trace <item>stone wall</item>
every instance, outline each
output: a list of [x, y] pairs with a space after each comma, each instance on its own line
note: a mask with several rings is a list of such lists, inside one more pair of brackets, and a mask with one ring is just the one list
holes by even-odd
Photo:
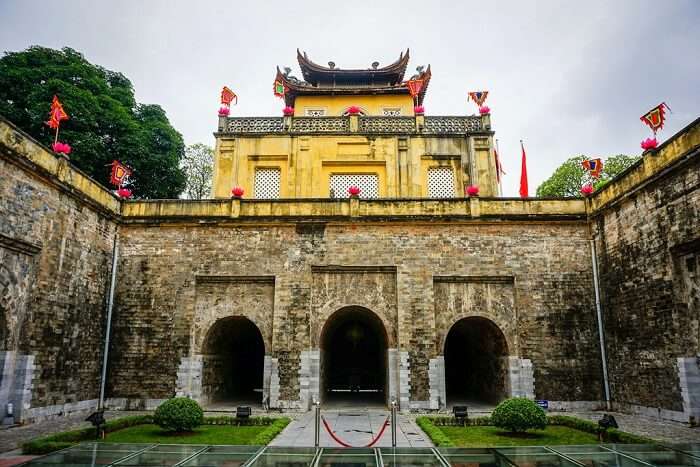
[[[402, 387], [408, 388], [410, 407], [429, 408], [440, 390], [438, 381], [431, 382], [430, 374], [436, 375], [446, 332], [456, 320], [474, 313], [495, 321], [509, 337], [509, 355], [532, 361], [536, 397], [564, 401], [601, 399], [601, 382], [587, 225], [584, 221], [460, 222], [371, 222], [365, 221], [305, 222], [233, 221], [195, 225], [183, 221], [151, 222], [140, 221], [120, 226], [120, 252], [114, 338], [109, 385], [112, 398], [159, 399], [175, 394], [179, 371], [198, 351], [199, 336], [206, 331], [196, 316], [206, 293], [197, 278], [206, 277], [210, 283], [235, 275], [240, 282], [246, 278], [275, 277], [267, 285], [269, 292], [258, 292], [254, 301], [238, 292], [227, 293], [219, 315], [243, 315], [256, 323], [264, 336], [272, 332], [271, 345], [265, 347], [273, 373], [268, 375], [270, 381], [278, 381], [279, 394], [269, 394], [282, 407], [305, 409], [318, 382], [313, 380], [321, 331], [329, 315], [346, 306], [359, 306], [373, 311], [385, 325], [390, 351], [389, 379], [404, 379], [393, 384], [394, 395], [400, 396]], [[453, 293], [451, 299], [440, 289], [448, 276], [458, 287], [476, 283], [475, 293]]]
[[107, 294], [116, 226], [113, 206], [103, 206], [87, 199], [84, 192], [75, 188], [80, 183], [87, 189], [102, 190], [98, 186], [13, 127], [0, 121], [0, 214], [0, 367], [0, 417], [5, 414], [7, 402], [14, 403], [15, 420], [27, 421], [77, 410], [85, 410], [95, 406], [99, 393], [106, 310], [105, 301]]
[[619, 407], [686, 421], [692, 415], [700, 418], [700, 373], [697, 366], [700, 353], [700, 159], [699, 155], [700, 131], [697, 124], [685, 135], [696, 138], [682, 150], [671, 145], [646, 154], [638, 171], [646, 164], [656, 164], [673, 150], [676, 161], [621, 197], [608, 203], [594, 219], [602, 289], [602, 296], [612, 399]]

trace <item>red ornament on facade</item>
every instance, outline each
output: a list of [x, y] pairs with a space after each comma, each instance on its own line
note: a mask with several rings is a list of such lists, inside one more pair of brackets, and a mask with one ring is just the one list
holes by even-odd
[[476, 185], [469, 185], [466, 190], [466, 192], [468, 196], [473, 197], [478, 196], [479, 192], [479, 187]]
[[417, 115], [423, 115], [425, 111], [424, 106], [420, 105], [414, 107], [414, 113]]
[[349, 115], [358, 115], [361, 111], [360, 107], [353, 105], [354, 106], [350, 106], [347, 111]]
[[70, 154], [72, 149], [71, 146], [66, 143], [58, 142], [56, 142], [52, 144], [52, 148], [54, 152], [67, 155]]
[[286, 116], [293, 116], [294, 114], [294, 108], [290, 106], [288, 106], [283, 109], [283, 115]]
[[131, 198], [133, 195], [131, 190], [127, 188], [120, 188], [117, 190], [117, 194], [120, 198], [127, 199]]
[[481, 106], [480, 105], [479, 110], [480, 115], [483, 115], [490, 114], [490, 108], [487, 106]]
[[583, 196], [586, 197], [590, 196], [594, 191], [594, 190], [593, 186], [589, 183], [584, 185], [583, 185], [580, 191]]
[[221, 118], [222, 117], [228, 116], [230, 113], [230, 108], [225, 106], [221, 106], [218, 112], [218, 114]]
[[358, 187], [353, 185], [348, 188], [348, 192], [351, 198], [352, 197], [358, 197], [361, 192], [361, 189]]
[[235, 198], [239, 199], [243, 197], [244, 193], [244, 189], [242, 187], [236, 186], [238, 187], [234, 187], [231, 191], [232, 196]]
[[658, 145], [658, 141], [654, 138], [647, 138], [641, 142], [641, 148], [646, 151], [646, 150], [655, 149]]

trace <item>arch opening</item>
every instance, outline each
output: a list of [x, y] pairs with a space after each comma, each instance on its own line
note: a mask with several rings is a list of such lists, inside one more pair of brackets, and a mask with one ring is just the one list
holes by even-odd
[[387, 351], [388, 338], [382, 321], [370, 310], [359, 307], [348, 307], [337, 311], [328, 319], [323, 329], [320, 340], [321, 360], [321, 398], [324, 403], [338, 406], [361, 404], [365, 406], [377, 405], [386, 406], [388, 396], [387, 385], [388, 378]]
[[494, 404], [505, 398], [507, 394], [507, 368], [506, 359], [508, 352], [506, 338], [496, 324], [486, 318], [476, 317], [469, 317], [457, 321], [451, 328], [446, 338], [444, 352], [447, 405], [456, 405], [481, 403]]
[[253, 322], [243, 317], [228, 317], [219, 320], [212, 326], [208, 333], [203, 346], [203, 360], [202, 393], [205, 403], [232, 403], [261, 404], [263, 397], [263, 381], [265, 346], [261, 332]]

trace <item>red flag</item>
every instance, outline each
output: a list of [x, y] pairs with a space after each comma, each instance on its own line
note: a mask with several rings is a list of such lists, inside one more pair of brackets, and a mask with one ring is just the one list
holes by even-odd
[[494, 148], [494, 155], [495, 159], [496, 173], [497, 183], [500, 184], [501, 182], [501, 176], [506, 174], [502, 167], [497, 149]]
[[229, 88], [226, 86], [224, 86], [221, 92], [221, 104], [229, 106], [231, 102], [235, 100], [234, 105], [237, 104], [237, 97], [235, 93]]
[[415, 99], [419, 94], [422, 89], [424, 84], [424, 80], [422, 79], [413, 79], [406, 82], [406, 83], [408, 87], [410, 95]]
[[45, 123], [53, 129], [58, 129], [61, 121], [69, 118], [67, 114], [64, 110], [61, 103], [56, 95], [54, 95], [51, 106], [50, 115], [49, 113], [50, 119]]
[[110, 176], [110, 183], [120, 188], [127, 178], [132, 174], [132, 170], [118, 161], [116, 160], [110, 164], [112, 168]]
[[522, 157], [521, 168], [520, 190], [519, 191], [521, 198], [528, 198], [528, 183], [527, 172], [526, 157], [526, 153], [523, 145], [521, 140]]

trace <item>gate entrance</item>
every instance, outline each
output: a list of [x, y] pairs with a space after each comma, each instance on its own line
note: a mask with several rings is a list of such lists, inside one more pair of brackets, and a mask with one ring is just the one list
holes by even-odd
[[348, 307], [335, 312], [327, 321], [322, 332], [320, 344], [321, 352], [321, 387], [322, 401], [327, 404], [374, 405], [386, 406], [387, 400], [387, 336], [382, 321], [371, 311], [360, 307]]
[[450, 330], [446, 339], [444, 353], [447, 400], [448, 405], [458, 405], [479, 402], [490, 404], [496, 403], [506, 397], [506, 383], [507, 369], [505, 363], [505, 357], [509, 354], [505, 337], [496, 324], [487, 319], [479, 317], [468, 317], [456, 322]]
[[263, 375], [265, 348], [262, 336], [257, 326], [247, 318], [241, 317], [229, 317], [218, 320], [211, 328], [205, 340], [203, 348], [203, 367], [202, 392], [205, 400], [210, 403], [232, 403], [261, 404], [263, 396]]

